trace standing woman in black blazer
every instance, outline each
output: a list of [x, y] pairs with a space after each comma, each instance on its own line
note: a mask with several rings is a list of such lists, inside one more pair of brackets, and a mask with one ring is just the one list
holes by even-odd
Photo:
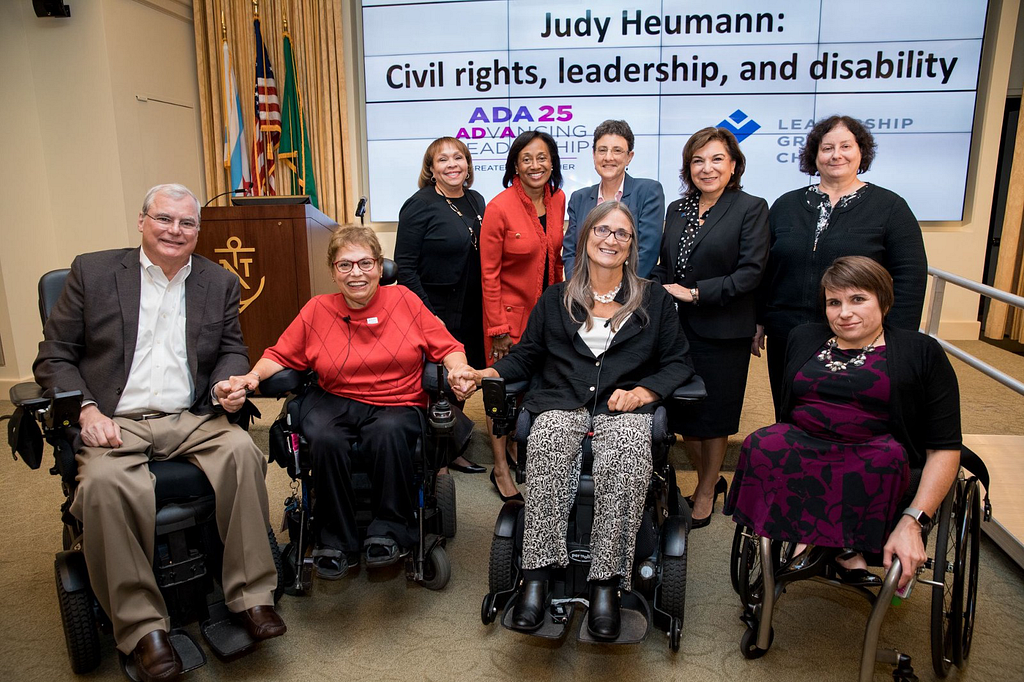
[[684, 187], [683, 197], [668, 206], [659, 264], [651, 275], [675, 298], [680, 320], [688, 340], [694, 369], [706, 382], [708, 397], [702, 404], [677, 412], [670, 408], [670, 428], [684, 437], [685, 447], [697, 471], [698, 483], [692, 498], [694, 529], [709, 525], [717, 495], [725, 492], [725, 482], [719, 475], [729, 436], [738, 431], [750, 354], [750, 335], [755, 329], [755, 296], [768, 256], [768, 207], [764, 199], [741, 192], [740, 183], [746, 160], [733, 134], [724, 128], [707, 127], [693, 134], [684, 147], [680, 178]]
[[[396, 238], [395, 261], [398, 267], [398, 282], [417, 294], [463, 346], [471, 366], [484, 366], [481, 280], [479, 238], [485, 202], [480, 194], [469, 189], [473, 181], [472, 159], [467, 146], [460, 140], [450, 137], [441, 137], [431, 143], [425, 152], [418, 182], [420, 189], [406, 201], [400, 211]], [[481, 473], [487, 470], [459, 455], [449, 466], [464, 473]]]

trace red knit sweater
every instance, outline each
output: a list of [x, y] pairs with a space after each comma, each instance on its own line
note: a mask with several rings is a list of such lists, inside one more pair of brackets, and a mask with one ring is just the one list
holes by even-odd
[[424, 305], [421, 299], [403, 285], [380, 287], [366, 308], [351, 310], [341, 294], [315, 296], [307, 303], [273, 346], [265, 351], [264, 357], [290, 368], [300, 370], [312, 369], [317, 373], [320, 386], [327, 392], [371, 405], [392, 406], [426, 406], [428, 398], [421, 385], [424, 357], [437, 363], [450, 353], [464, 351], [443, 325]]

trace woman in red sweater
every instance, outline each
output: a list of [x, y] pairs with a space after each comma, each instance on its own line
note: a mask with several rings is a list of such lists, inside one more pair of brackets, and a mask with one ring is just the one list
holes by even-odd
[[313, 297], [279, 338], [246, 376], [232, 379], [254, 391], [262, 380], [285, 368], [316, 371], [318, 383], [304, 399], [299, 425], [310, 446], [315, 494], [313, 524], [316, 546], [314, 554], [319, 577], [336, 580], [359, 563], [360, 551], [352, 498], [349, 449], [356, 439], [361, 440], [361, 452], [373, 458], [373, 516], [364, 545], [368, 568], [396, 563], [417, 540], [412, 455], [421, 427], [416, 407], [426, 407], [428, 397], [420, 385], [424, 358], [443, 363], [450, 371], [467, 365], [463, 348], [415, 294], [402, 285], [379, 288], [383, 258], [380, 243], [370, 228], [354, 226], [338, 229], [328, 247], [328, 264], [340, 293]]
[[[561, 248], [565, 210], [565, 195], [561, 189], [562, 179], [557, 144], [549, 134], [538, 131], [527, 131], [518, 136], [512, 144], [508, 155], [503, 183], [506, 188], [489, 203], [482, 223], [480, 239], [485, 347], [488, 365], [505, 356], [522, 335], [529, 315], [544, 289], [563, 280]], [[512, 479], [506, 458], [506, 439], [491, 435], [494, 463], [491, 479], [502, 500], [521, 498]]]

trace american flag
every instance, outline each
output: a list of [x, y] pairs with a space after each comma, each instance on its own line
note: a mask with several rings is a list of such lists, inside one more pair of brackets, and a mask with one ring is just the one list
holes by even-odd
[[281, 114], [275, 79], [268, 54], [262, 37], [259, 18], [254, 20], [256, 52], [255, 115], [256, 119], [252, 176], [255, 195], [272, 195], [276, 194], [274, 182], [275, 158], [281, 130]]

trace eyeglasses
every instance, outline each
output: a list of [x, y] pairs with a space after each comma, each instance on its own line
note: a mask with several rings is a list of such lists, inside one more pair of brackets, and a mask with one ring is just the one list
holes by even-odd
[[595, 148], [595, 154], [598, 156], [604, 156], [609, 155], [615, 158], [619, 158], [628, 154], [628, 150], [617, 147], [610, 148], [608, 147], [603, 146]]
[[378, 261], [374, 259], [366, 258], [358, 261], [342, 260], [335, 261], [333, 265], [338, 272], [342, 274], [347, 274], [351, 272], [356, 265], [361, 272], [370, 272], [376, 265]]
[[144, 214], [165, 229], [169, 229], [176, 223], [182, 231], [194, 231], [199, 229], [198, 222], [191, 218], [186, 218], [176, 219], [164, 214], [154, 216], [145, 212]]
[[610, 235], [614, 235], [614, 237], [617, 241], [627, 243], [632, 239], [633, 235], [628, 231], [622, 228], [613, 231], [605, 225], [597, 225], [592, 228], [595, 235], [600, 239], [605, 239]]

